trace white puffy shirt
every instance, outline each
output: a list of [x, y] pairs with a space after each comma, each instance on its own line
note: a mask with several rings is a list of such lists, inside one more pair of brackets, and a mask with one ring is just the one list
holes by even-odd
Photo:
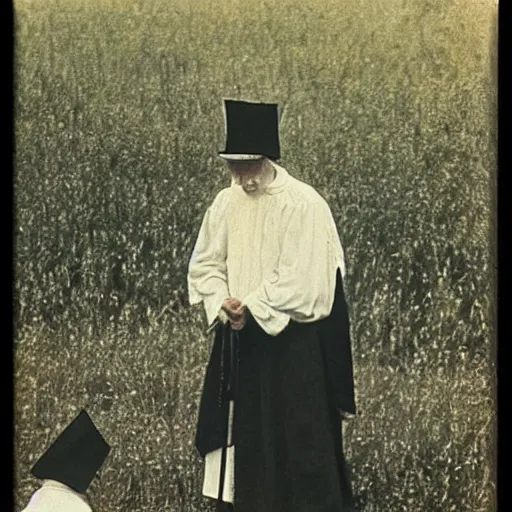
[[47, 480], [40, 489], [37, 490], [31, 497], [27, 506], [22, 512], [93, 512], [81, 495], [77, 493], [67, 486], [59, 482], [51, 480]]
[[233, 184], [219, 192], [212, 204], [205, 213], [188, 269], [189, 303], [194, 304], [203, 302], [209, 324], [213, 323], [224, 300], [230, 296], [242, 301], [262, 328], [270, 335], [278, 335], [292, 319], [298, 322], [312, 322], [328, 316], [333, 306], [337, 268], [345, 275], [344, 253], [329, 205], [313, 187], [293, 177], [282, 167], [274, 163], [276, 178], [261, 195], [253, 196], [245, 193], [240, 185]]

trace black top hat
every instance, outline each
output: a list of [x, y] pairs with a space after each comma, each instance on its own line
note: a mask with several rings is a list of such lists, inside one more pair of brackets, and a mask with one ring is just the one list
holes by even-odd
[[97, 429], [86, 411], [82, 410], [72, 422], [59, 436], [35, 464], [32, 469], [32, 474], [37, 478], [55, 480], [64, 484], [81, 494], [85, 492], [110, 451], [110, 447]]
[[227, 136], [226, 149], [218, 154], [225, 159], [244, 160], [266, 156], [273, 160], [280, 159], [278, 116], [277, 104], [270, 104], [231, 100], [225, 100]]

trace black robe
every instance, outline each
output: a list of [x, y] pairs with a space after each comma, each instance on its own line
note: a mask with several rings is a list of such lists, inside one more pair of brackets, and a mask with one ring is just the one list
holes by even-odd
[[235, 399], [233, 438], [235, 449], [235, 512], [344, 512], [352, 510], [352, 494], [343, 451], [340, 411], [356, 414], [349, 319], [341, 275], [338, 270], [334, 305], [328, 318], [310, 323], [291, 322], [278, 336], [270, 336], [251, 318], [247, 325], [232, 338], [237, 342], [230, 346], [230, 326], [218, 326], [206, 373], [197, 426], [196, 447], [201, 455], [225, 446], [227, 437], [229, 398]]

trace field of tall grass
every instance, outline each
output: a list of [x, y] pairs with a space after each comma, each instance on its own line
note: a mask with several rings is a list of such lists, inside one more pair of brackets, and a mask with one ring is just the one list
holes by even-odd
[[15, 389], [16, 511], [21, 509], [37, 486], [28, 469], [50, 441], [85, 405], [114, 449], [88, 495], [96, 512], [208, 511], [210, 506], [201, 496], [202, 465], [192, 445], [197, 409], [210, 342], [201, 309], [187, 305], [186, 267], [204, 210], [230, 179], [215, 154], [224, 146], [223, 97], [279, 102], [283, 167], [314, 186], [330, 203], [347, 257], [346, 295], [350, 306], [359, 418], [345, 425], [345, 441], [360, 511], [452, 511], [490, 512], [495, 510], [495, 315], [496, 3], [490, 0], [337, 1], [175, 0], [16, 0], [15, 5], [16, 64], [15, 121]]

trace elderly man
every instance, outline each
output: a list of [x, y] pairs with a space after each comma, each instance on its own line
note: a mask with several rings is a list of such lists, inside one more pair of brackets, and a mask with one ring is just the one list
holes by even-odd
[[226, 162], [232, 178], [231, 186], [220, 191], [204, 216], [189, 266], [188, 283], [190, 304], [203, 303], [208, 323], [215, 333], [200, 406], [196, 443], [199, 453], [206, 458], [203, 494], [217, 500], [219, 510], [231, 510], [234, 503], [235, 512], [338, 512], [352, 510], [352, 496], [343, 453], [341, 418], [356, 414], [348, 313], [343, 290], [345, 268], [343, 251], [329, 206], [313, 188], [290, 175], [277, 161], [280, 157], [277, 105], [229, 100], [225, 102], [227, 129], [227, 147], [220, 155]]

